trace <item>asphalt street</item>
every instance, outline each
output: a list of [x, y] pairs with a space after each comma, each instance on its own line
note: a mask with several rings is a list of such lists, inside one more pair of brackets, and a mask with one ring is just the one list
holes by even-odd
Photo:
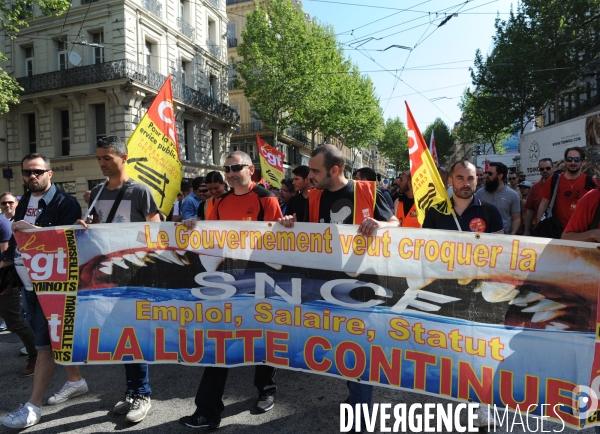
[[[44, 405], [41, 423], [27, 429], [26, 433], [95, 433], [118, 432], [179, 433], [204, 432], [179, 425], [178, 418], [191, 414], [195, 411], [194, 398], [204, 368], [170, 365], [151, 365], [152, 407], [146, 419], [135, 425], [128, 424], [123, 416], [114, 415], [111, 410], [115, 403], [122, 398], [125, 388], [124, 367], [116, 365], [82, 366], [81, 371], [90, 389], [88, 393], [55, 406]], [[264, 414], [254, 414], [253, 407], [257, 397], [253, 382], [253, 367], [231, 369], [225, 393], [225, 410], [220, 429], [211, 431], [219, 434], [324, 433], [340, 433], [339, 405], [349, 395], [344, 381], [330, 377], [287, 370], [279, 370], [277, 374], [278, 391], [274, 409]], [[0, 417], [10, 413], [29, 398], [34, 377], [20, 378], [19, 374], [26, 365], [26, 357], [18, 354], [22, 345], [17, 336], [7, 332], [0, 332]], [[374, 392], [373, 402], [388, 403], [447, 403], [448, 401], [424, 395], [377, 387]], [[57, 366], [46, 399], [61, 387], [67, 379], [62, 366]], [[561, 431], [562, 426], [558, 424], [544, 424], [545, 430]], [[19, 431], [0, 426], [0, 433], [15, 433]], [[511, 432], [520, 433], [524, 432], [518, 424]], [[577, 431], [565, 428], [563, 433], [571, 434]], [[593, 433], [593, 429], [585, 429], [581, 433]], [[503, 433], [508, 431], [500, 429], [495, 432]]]

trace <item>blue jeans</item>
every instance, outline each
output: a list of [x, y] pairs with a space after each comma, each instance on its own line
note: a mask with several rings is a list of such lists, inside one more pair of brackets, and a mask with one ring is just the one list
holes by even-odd
[[129, 364], [124, 364], [126, 376], [127, 388], [127, 392], [133, 394], [138, 394], [148, 396], [151, 394], [151, 389], [149, 383], [149, 366], [145, 363], [127, 363]]
[[600, 426], [596, 426], [595, 428], [595, 432], [596, 434], [600, 434]]

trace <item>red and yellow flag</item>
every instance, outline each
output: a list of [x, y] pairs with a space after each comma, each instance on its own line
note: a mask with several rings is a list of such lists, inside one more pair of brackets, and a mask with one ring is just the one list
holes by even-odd
[[407, 109], [408, 145], [411, 175], [415, 205], [417, 212], [419, 223], [423, 223], [425, 217], [425, 213], [430, 207], [434, 207], [439, 213], [450, 215], [453, 211], [452, 205], [438, 171], [424, 139], [413, 117], [407, 102], [405, 101]]
[[261, 171], [263, 178], [272, 186], [279, 189], [281, 188], [281, 182], [285, 176], [283, 165], [283, 162], [285, 158], [284, 154], [266, 143], [257, 134], [256, 137], [260, 158]]
[[174, 202], [181, 187], [182, 175], [182, 165], [179, 157], [176, 128], [171, 82], [171, 76], [169, 76], [160, 90], [146, 113], [127, 142], [128, 156], [126, 167], [126, 172], [129, 177], [137, 181], [148, 185], [162, 213], [169, 214]]

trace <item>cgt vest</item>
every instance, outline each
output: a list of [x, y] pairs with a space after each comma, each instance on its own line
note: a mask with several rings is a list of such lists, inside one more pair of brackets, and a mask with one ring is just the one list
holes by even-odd
[[408, 215], [404, 216], [404, 207], [402, 203], [397, 199], [394, 204], [396, 217], [399, 219], [401, 228], [402, 227], [421, 228], [421, 225], [418, 220], [415, 204], [413, 204], [409, 211]]
[[[375, 207], [377, 191], [376, 181], [354, 181], [354, 195], [353, 224], [359, 225], [367, 218], [373, 218]], [[309, 221], [315, 223], [319, 223], [320, 203], [323, 190], [311, 189], [309, 192]]]

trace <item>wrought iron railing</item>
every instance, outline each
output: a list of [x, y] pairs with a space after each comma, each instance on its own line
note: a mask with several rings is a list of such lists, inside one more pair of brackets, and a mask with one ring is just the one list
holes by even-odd
[[237, 39], [238, 38], [228, 38], [227, 40], [229, 49], [230, 48], [237, 47], [238, 44]]
[[229, 82], [228, 80], [228, 90], [234, 90], [236, 89], [235, 82], [230, 80]]
[[195, 28], [193, 27], [188, 23], [181, 17], [177, 17], [177, 25], [180, 31], [183, 35], [187, 37], [191, 40], [194, 40], [195, 34]]
[[142, 6], [151, 13], [158, 17], [162, 19], [162, 3], [156, 0], [142, 0]]
[[218, 10], [219, 8], [219, 0], [208, 0], [208, 4], [209, 2], [214, 8]]
[[263, 122], [257, 121], [254, 122], [241, 124], [240, 124], [236, 127], [234, 131], [237, 134], [248, 133], [255, 132], [266, 131], [268, 130]]
[[[21, 95], [25, 95], [71, 87], [86, 85], [122, 79], [129, 79], [143, 84], [157, 91], [163, 86], [166, 77], [148, 67], [126, 59], [75, 68], [18, 78], [19, 85], [24, 89]], [[172, 84], [174, 97], [186, 104], [235, 124], [239, 123], [239, 114], [232, 108], [196, 90], [184, 85], [178, 80]]]
[[241, 3], [253, 1], [254, 0], [226, 0], [226, 5], [231, 5]]
[[88, 4], [99, 1], [100, 0], [81, 0], [81, 4], [83, 5]]
[[214, 42], [209, 39], [207, 39], [206, 43], [208, 52], [214, 56], [218, 58], [220, 58], [221, 52], [220, 46]]

